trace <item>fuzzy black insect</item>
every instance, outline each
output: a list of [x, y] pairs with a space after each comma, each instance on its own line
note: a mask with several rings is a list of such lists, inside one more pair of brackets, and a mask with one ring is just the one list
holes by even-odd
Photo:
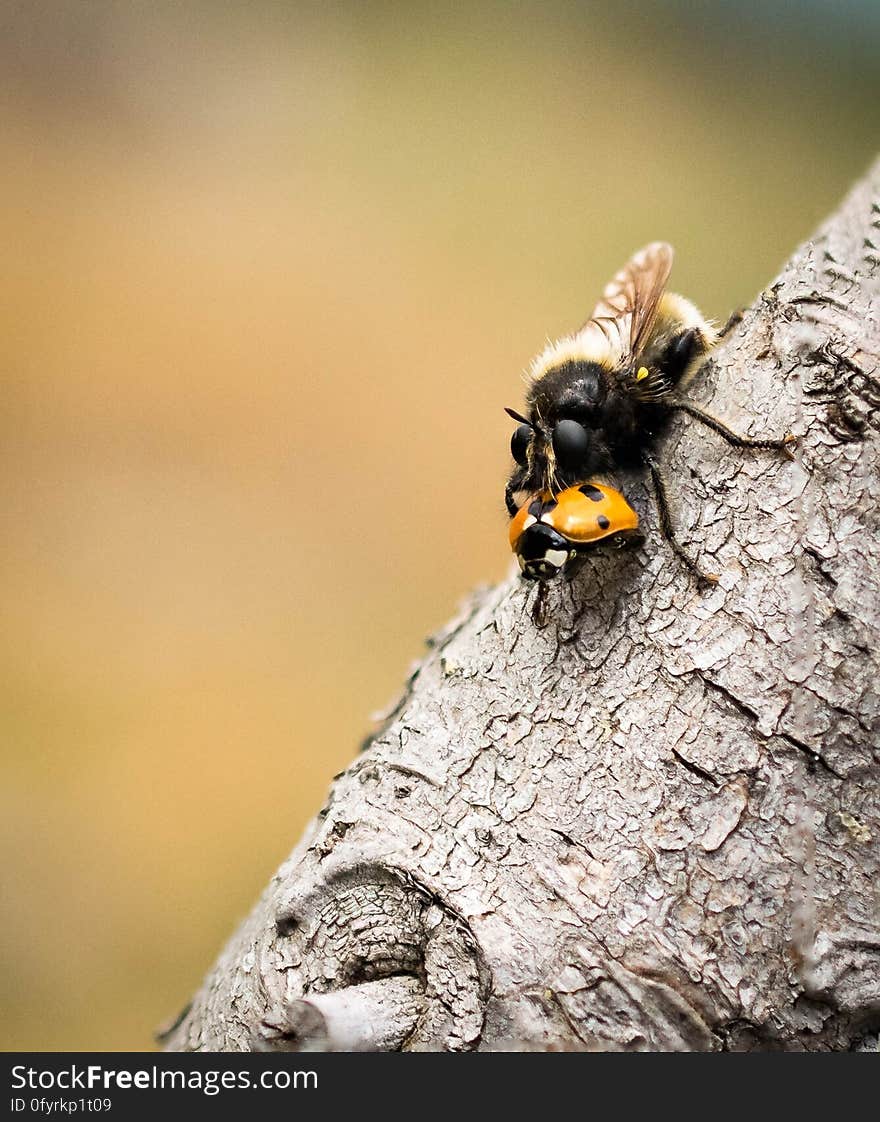
[[511, 451], [516, 464], [506, 487], [505, 500], [511, 518], [536, 495], [554, 494], [622, 469], [646, 468], [652, 480], [662, 532], [681, 561], [701, 580], [718, 580], [713, 574], [704, 573], [677, 541], [670, 516], [665, 478], [654, 453], [657, 441], [675, 412], [682, 412], [703, 423], [736, 447], [787, 450], [795, 438], [749, 440], [683, 398], [681, 393], [717, 341], [717, 332], [690, 301], [665, 290], [674, 255], [670, 245], [657, 241], [638, 252], [610, 282], [593, 314], [580, 330], [549, 345], [531, 364], [526, 416], [508, 408], [509, 415], [519, 423], [511, 439]]

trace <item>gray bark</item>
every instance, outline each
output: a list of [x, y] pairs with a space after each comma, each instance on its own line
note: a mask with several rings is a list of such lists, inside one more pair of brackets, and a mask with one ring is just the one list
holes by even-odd
[[700, 590], [660, 538], [644, 479], [621, 477], [621, 486], [642, 515], [648, 544], [633, 554], [594, 554], [574, 580], [550, 585], [543, 626], [531, 618], [535, 589], [516, 578], [475, 595], [454, 622], [433, 640], [395, 709], [361, 755], [334, 783], [327, 802], [164, 1042], [170, 1050], [238, 1050], [312, 1047], [434, 1049], [865, 1049], [880, 1023], [880, 701], [877, 676], [880, 377], [880, 162], [752, 306], [691, 390], [692, 398], [749, 436], [797, 434], [795, 462], [772, 452], [733, 449], [693, 421], [677, 422], [662, 451], [681, 537], [721, 579], [718, 587]]

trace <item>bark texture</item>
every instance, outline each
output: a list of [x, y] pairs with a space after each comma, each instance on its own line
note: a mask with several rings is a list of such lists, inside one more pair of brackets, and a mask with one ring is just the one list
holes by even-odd
[[663, 448], [680, 536], [722, 580], [709, 591], [699, 589], [662, 541], [643, 478], [620, 478], [643, 519], [648, 544], [634, 554], [595, 554], [573, 580], [550, 585], [542, 625], [531, 618], [535, 589], [516, 578], [474, 596], [457, 620], [433, 640], [394, 711], [350, 768], [335, 780], [327, 803], [222, 955], [184, 1016], [164, 1037], [168, 1049], [209, 1050], [321, 1047], [486, 1050], [502, 1048], [724, 1050], [767, 1048], [820, 1050], [870, 1047], [880, 1021], [880, 689], [878, 685], [880, 464], [880, 162], [757, 301], [691, 389], [692, 398], [749, 436], [797, 434], [796, 458], [732, 448], [695, 422], [679, 421]]

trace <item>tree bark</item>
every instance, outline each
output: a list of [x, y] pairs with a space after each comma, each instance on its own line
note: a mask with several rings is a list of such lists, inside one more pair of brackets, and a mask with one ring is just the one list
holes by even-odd
[[333, 783], [329, 799], [163, 1043], [174, 1051], [369, 1047], [411, 1050], [567, 1049], [708, 1050], [865, 1048], [880, 1024], [880, 687], [880, 572], [878, 568], [880, 381], [880, 169], [879, 162], [749, 310], [690, 391], [693, 399], [747, 435], [798, 436], [794, 462], [774, 452], [734, 449], [694, 421], [677, 421], [662, 450], [681, 539], [721, 581], [701, 590], [661, 539], [644, 478], [621, 476], [620, 485], [641, 514], [648, 544], [634, 554], [593, 554], [575, 579], [550, 584], [542, 623], [532, 619], [536, 589], [516, 577], [473, 596], [458, 618], [434, 639], [397, 705], [354, 764]]

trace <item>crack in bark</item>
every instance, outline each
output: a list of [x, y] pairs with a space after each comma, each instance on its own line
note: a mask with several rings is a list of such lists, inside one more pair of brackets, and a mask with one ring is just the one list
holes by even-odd
[[694, 674], [709, 688], [723, 697], [752, 723], [756, 725], [760, 719], [759, 714], [753, 709], [720, 683], [714, 680], [706, 673], [699, 669], [695, 669]]
[[709, 783], [716, 788], [720, 786], [720, 780], [709, 772], [684, 757], [677, 748], [673, 747], [672, 752], [673, 756], [690, 772], [699, 778]]
[[792, 735], [784, 732], [778, 732], [773, 734], [804, 754], [813, 765], [818, 765], [837, 780], [844, 781], [847, 777], [838, 772], [822, 755], [809, 745], [799, 740]]

